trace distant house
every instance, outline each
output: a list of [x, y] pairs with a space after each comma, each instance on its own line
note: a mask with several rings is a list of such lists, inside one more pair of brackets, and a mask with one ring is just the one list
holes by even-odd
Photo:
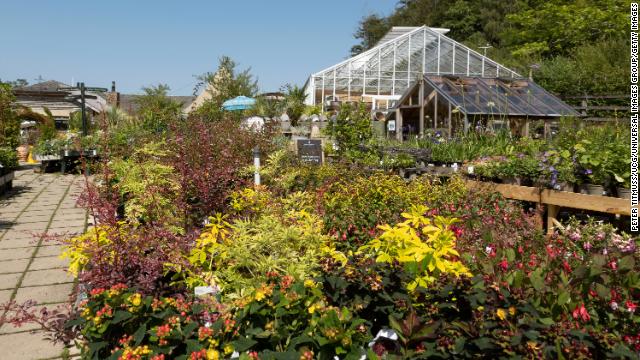
[[[54, 119], [58, 129], [67, 129], [69, 120], [74, 113], [81, 110], [81, 106], [79, 101], [74, 95], [79, 95], [79, 90], [70, 90], [70, 85], [65, 84], [54, 80], [50, 80], [32, 85], [22, 87], [14, 88], [13, 92], [16, 98], [16, 102], [18, 106], [30, 109], [34, 113], [47, 116], [46, 108], [50, 112]], [[88, 98], [85, 100], [87, 113], [91, 117], [104, 111], [107, 107], [107, 100], [102, 94], [98, 93], [87, 92]]]

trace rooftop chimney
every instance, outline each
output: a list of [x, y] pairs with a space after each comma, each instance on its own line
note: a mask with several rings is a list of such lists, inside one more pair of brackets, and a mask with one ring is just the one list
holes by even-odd
[[106, 99], [108, 104], [114, 107], [119, 107], [120, 105], [120, 100], [119, 93], [116, 92], [116, 88], [115, 81], [112, 81], [111, 90], [110, 92], [106, 94]]

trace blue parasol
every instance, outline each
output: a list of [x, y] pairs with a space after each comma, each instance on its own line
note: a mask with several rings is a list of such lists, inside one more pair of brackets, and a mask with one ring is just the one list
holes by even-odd
[[245, 110], [250, 108], [255, 105], [256, 101], [255, 99], [243, 96], [238, 96], [238, 97], [225, 101], [222, 106], [223, 109], [228, 111], [241, 110]]

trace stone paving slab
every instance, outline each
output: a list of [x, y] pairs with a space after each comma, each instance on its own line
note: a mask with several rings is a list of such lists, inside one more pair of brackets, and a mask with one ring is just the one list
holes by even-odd
[[57, 284], [72, 283], [75, 279], [64, 269], [50, 269], [48, 270], [42, 270], [28, 271], [23, 278], [21, 286], [25, 287], [30, 286], [40, 286], [50, 284]]
[[21, 332], [12, 334], [0, 335], [0, 347], [2, 350], [2, 359], [7, 360], [42, 359], [60, 356], [64, 348], [62, 345], [53, 345], [53, 343], [45, 339], [45, 334], [41, 332], [32, 333], [28, 332]]
[[[68, 260], [60, 259], [61, 246], [44, 236], [57, 233], [70, 234], [82, 232], [86, 226], [86, 212], [80, 208], [76, 208], [76, 200], [84, 182], [81, 176], [33, 173], [33, 169], [26, 168], [16, 172], [13, 190], [0, 198], [0, 304], [13, 299], [18, 302], [34, 300], [42, 304], [61, 303], [67, 301], [74, 286], [74, 278], [64, 270], [68, 265]], [[33, 324], [18, 328], [6, 324], [0, 327], [0, 359], [27, 359], [60, 358], [63, 354], [63, 347], [54, 345], [44, 338], [45, 333], [38, 331], [38, 326]], [[73, 349], [72, 354], [79, 353]]]
[[29, 300], [33, 300], [39, 303], [57, 303], [67, 301], [73, 288], [73, 284], [60, 284], [56, 285], [50, 285], [27, 287], [23, 287], [19, 288], [14, 300], [20, 303]]
[[70, 262], [66, 259], [61, 259], [57, 256], [50, 256], [48, 257], [39, 257], [34, 259], [29, 268], [29, 270], [38, 270], [55, 269], [66, 268]]
[[25, 271], [29, 263], [29, 259], [19, 259], [21, 260], [0, 261], [0, 274], [8, 273], [23, 272]]
[[22, 276], [22, 273], [14, 273], [10, 274], [4, 274], [0, 275], [0, 290], [6, 290], [10, 289], [10, 290], [14, 289], [17, 285], [19, 281]]
[[35, 250], [35, 247], [29, 247], [25, 248], [8, 249], [0, 250], [0, 261], [9, 260], [22, 259], [26, 259], [31, 258]]

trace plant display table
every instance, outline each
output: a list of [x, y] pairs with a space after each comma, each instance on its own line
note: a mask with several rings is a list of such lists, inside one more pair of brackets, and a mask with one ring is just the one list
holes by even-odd
[[75, 150], [64, 150], [62, 153], [61, 169], [61, 173], [64, 175], [68, 167], [72, 167], [76, 161], [83, 157], [88, 159], [91, 158], [98, 158], [97, 150], [86, 150], [82, 152]]
[[554, 228], [558, 223], [556, 218], [561, 207], [592, 211], [629, 216], [631, 211], [630, 200], [605, 196], [590, 195], [532, 187], [467, 180], [467, 185], [472, 188], [494, 191], [502, 194], [505, 198], [533, 202], [547, 206], [547, 233], [552, 233]]
[[11, 189], [13, 184], [14, 174], [15, 174], [13, 170], [5, 171], [0, 170], [0, 194], [4, 194], [7, 191]]

